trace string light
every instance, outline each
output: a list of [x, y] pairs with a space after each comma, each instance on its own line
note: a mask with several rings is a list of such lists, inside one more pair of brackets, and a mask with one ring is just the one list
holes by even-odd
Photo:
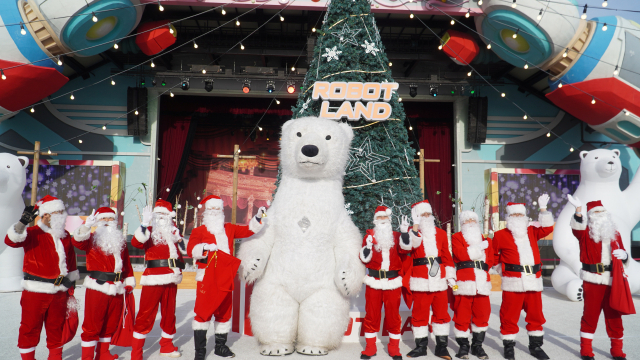
[[517, 4], [516, 5], [516, 0], [513, 0], [513, 2], [511, 6], [512, 8], [516, 8]]
[[529, 67], [527, 62], [525, 62], [524, 69], [528, 69]]
[[455, 20], [452, 19], [450, 22], [451, 25], [455, 25]]
[[442, 50], [443, 46], [441, 45], [439, 45], [438, 48], [440, 50]]
[[507, 95], [505, 93], [501, 93], [501, 97], [505, 97]]
[[283, 22], [285, 20], [283, 16], [281, 14], [280, 16], [280, 21]]
[[400, 96], [398, 99], [398, 102], [402, 102], [402, 98]]
[[73, 94], [73, 91], [70, 96], [70, 99], [72, 100], [76, 99], [75, 98]]
[[516, 39], [518, 35], [519, 31], [519, 27], [514, 34], [511, 36], [515, 39]]
[[78, 141], [79, 143], [83, 143], [82, 139], [79, 139]]
[[172, 27], [170, 26], [169, 25], [170, 30], [170, 34], [174, 34], [174, 31]]
[[420, 155], [420, 151], [418, 151], [416, 155], [419, 156]]
[[114, 40], [114, 43], [113, 48], [117, 50], [119, 47], [119, 46]]
[[239, 20], [236, 20], [236, 26], [240, 26], [240, 24]]
[[262, 131], [263, 130], [262, 127], [258, 127], [259, 131]]
[[136, 109], [134, 113], [136, 115], [140, 114], [139, 113], [137, 109]]
[[116, 84], [113, 78], [111, 78], [111, 85], [116, 85]]
[[488, 45], [487, 43], [487, 49], [491, 49], [492, 45], [491, 46], [491, 41]]
[[315, 33], [316, 32], [316, 28], [314, 26], [311, 31]]
[[566, 58], [568, 55], [568, 48], [566, 48], [562, 56]]
[[193, 43], [193, 47], [197, 49], [198, 47], [198, 45], [195, 41], [194, 39]]
[[153, 69], [155, 66], [155, 65], [153, 61], [152, 60], [150, 65]]
[[560, 81], [558, 84], [558, 88], [562, 88], [563, 86], [563, 85]]
[[527, 117], [526, 113], [523, 117], [524, 120], [528, 119], [528, 115]]
[[22, 22], [20, 22], [20, 25], [21, 31], [20, 31], [22, 35], [26, 35], [26, 31]]
[[469, 71], [467, 74], [467, 76], [470, 76], [468, 77], [472, 76], [472, 71]]
[[413, 129], [411, 125], [409, 127], [410, 132], [411, 131], [413, 130]]
[[478, 3], [479, 7], [480, 6], [483, 4], [483, 0], [479, 0]]
[[607, 31], [608, 27], [607, 28], [607, 23], [604, 23], [603, 28], [602, 26], [602, 31]]
[[170, 96], [173, 97], [175, 96], [173, 92], [171, 90], [170, 92]]
[[205, 74], [206, 74], [206, 69], [202, 69], [202, 73]]
[[31, 113], [34, 113], [35, 111], [36, 110], [32, 107], [30, 110]]
[[411, 13], [410, 16], [411, 20], [412, 19], [414, 18], [414, 14]]
[[2, 69], [0, 69], [0, 74], [1, 74], [0, 76], [2, 80], [6, 80], [6, 78], [7, 78]]
[[164, 11], [164, 7], [161, 5], [159, 0], [158, 1], [158, 7], [159, 11]]
[[226, 12], [223, 6], [221, 12], [222, 15], [226, 15]]
[[389, 65], [390, 68], [392, 66], [392, 62], [389, 62], [388, 66]]
[[245, 49], [245, 47], [241, 42], [240, 47], [240, 49], [243, 50]]
[[592, 96], [592, 99], [591, 104], [595, 104], [596, 102], [595, 98]]
[[551, 136], [551, 134], [549, 131], [546, 136], [549, 137]]
[[57, 58], [57, 62], [58, 66], [62, 66], [63, 64], [61, 59], [59, 55]]
[[607, 7], [608, 5], [608, 0], [604, 0], [602, 4], [602, 7]]
[[629, 111], [625, 111], [625, 115], [628, 116], [630, 115], [630, 112]]
[[92, 21], [94, 22], [98, 22], [98, 19], [94, 12], [92, 12]]
[[292, 72], [296, 71], [295, 70], [295, 66], [292, 66], [291, 69]]
[[540, 21], [542, 19], [543, 9], [540, 9], [540, 11], [537, 17], [537, 20]]
[[48, 150], [48, 154], [51, 154], [51, 150], [49, 148]]
[[574, 150], [574, 149], [572, 146], [570, 149], [570, 152], [573, 152]]
[[618, 68], [618, 65], [616, 65], [613, 73], [615, 77], [616, 76], [619, 74]]
[[105, 130], [107, 129], [106, 125], [103, 125], [102, 129]]
[[470, 16], [470, 9], [468, 9], [467, 13], [465, 15], [466, 18], [469, 18]]
[[275, 101], [276, 101], [276, 105], [277, 103], [279, 106], [280, 102], [277, 98]]
[[587, 10], [588, 6], [589, 5], [585, 4], [582, 15], [581, 14], [581, 19], [583, 19], [583, 20], [587, 18]]

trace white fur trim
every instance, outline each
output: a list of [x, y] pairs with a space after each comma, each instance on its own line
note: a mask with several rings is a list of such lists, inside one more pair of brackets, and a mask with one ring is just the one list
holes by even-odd
[[223, 209], [224, 204], [222, 199], [219, 199], [213, 198], [208, 200], [207, 200], [204, 205], [205, 205], [205, 209], [212, 209], [215, 207], [219, 207], [217, 208]]
[[146, 339], [147, 335], [148, 334], [142, 334], [135, 332], [133, 332], [133, 338], [138, 339], [144, 339], [142, 340]]
[[479, 327], [472, 323], [471, 326], [471, 328], [472, 332], [477, 333], [486, 332], [488, 330], [488, 326], [484, 327]]
[[104, 342], [109, 343], [111, 341], [111, 337], [107, 337], [109, 338], [99, 338], [99, 342], [106, 343]]
[[66, 291], [69, 289], [62, 285], [56, 286], [51, 283], [46, 283], [37, 281], [27, 280], [22, 280], [22, 285], [23, 289], [27, 291], [41, 293], [54, 294], [61, 291]]
[[411, 241], [412, 247], [415, 248], [419, 247], [422, 242], [422, 236], [416, 235], [414, 233], [411, 229], [409, 232], [409, 234]]
[[49, 214], [54, 212], [57, 211], [64, 211], [65, 209], [63, 201], [59, 199], [54, 200], [50, 201], [44, 203], [38, 207], [39, 215], [42, 216], [45, 214]]
[[196, 281], [202, 281], [204, 277], [206, 268], [198, 268], [196, 271]]
[[478, 269], [474, 269], [476, 281], [457, 281], [455, 285], [458, 285], [458, 290], [454, 291], [454, 295], [463, 295], [474, 296], [478, 294], [483, 295], [490, 295], [492, 287], [491, 282], [486, 280], [486, 273], [482, 270]]
[[448, 323], [441, 324], [437, 323], [432, 323], [431, 325], [432, 329], [432, 333], [436, 336], [448, 336], [450, 332], [450, 324]]
[[93, 340], [95, 341], [82, 341], [81, 343], [81, 347], [95, 347], [97, 345], [97, 341]]
[[539, 214], [538, 221], [541, 227], [550, 227], [554, 225], [554, 223], [553, 214], [549, 211], [540, 211]]
[[478, 218], [479, 219], [477, 214], [473, 211], [465, 210], [460, 213], [459, 219], [459, 223], [462, 224], [469, 220], [474, 220], [477, 222], [479, 222]]
[[410, 277], [410, 291], [435, 292], [445, 290], [448, 288], [446, 280], [438, 275], [434, 278], [430, 278]]
[[169, 334], [163, 331], [162, 330], [161, 336], [162, 338], [173, 339], [175, 334]]
[[360, 258], [363, 263], [368, 263], [371, 261], [373, 253], [373, 249], [369, 249], [369, 254], [368, 256], [364, 256], [364, 249], [367, 249], [366, 245], [365, 247], [362, 247], [360, 251]]
[[91, 234], [90, 228], [84, 225], [80, 225], [72, 234], [75, 241], [81, 242], [85, 241], [89, 239]]
[[141, 226], [139, 226], [134, 233], [134, 236], [138, 242], [143, 243], [145, 243], [150, 237], [150, 233], [148, 229], [149, 228], [146, 228], [144, 233], [142, 233], [141, 228]]
[[515, 334], [501, 334], [501, 340], [515, 340], [517, 335], [517, 333]]
[[445, 279], [456, 279], [456, 270], [455, 268], [450, 266], [446, 266], [445, 269]]
[[392, 339], [400, 340], [401, 338], [401, 334], [397, 334], [389, 333], [389, 338]]
[[470, 331], [468, 328], [466, 331], [462, 331], [454, 327], [454, 334], [456, 338], [468, 338], [470, 335]]
[[172, 283], [176, 284], [180, 284], [182, 280], [182, 273], [175, 273], [171, 274], [147, 275], [142, 275], [140, 285], [146, 286], [161, 285], [172, 284]]
[[531, 336], [542, 336], [544, 335], [544, 331], [543, 330], [540, 330], [536, 331], [528, 331], [528, 335]]
[[75, 281], [79, 280], [79, 271], [77, 270], [73, 270], [75, 271], [71, 271], [66, 277], [71, 281]]
[[365, 338], [374, 338], [376, 337], [376, 333], [366, 333], [365, 331]]
[[197, 259], [195, 260], [203, 259], [206, 257], [203, 255], [205, 243], [201, 243], [196, 245], [195, 245], [192, 250], [192, 258]]
[[[401, 249], [404, 250], [408, 251], [412, 250], [412, 242], [410, 238], [409, 244], [405, 244], [402, 239], [402, 234], [401, 237], [399, 239], [399, 244]], [[409, 234], [411, 231], [410, 229]]]
[[526, 215], [526, 209], [524, 205], [522, 204], [518, 204], [516, 205], [512, 205], [507, 207], [506, 210], [507, 216], [514, 214], [521, 214]]
[[580, 332], [580, 337], [588, 339], [593, 339], [595, 334], [591, 333]]
[[133, 288], [137, 287], [136, 286], [136, 280], [134, 276], [130, 276], [130, 277], [125, 278], [124, 282], [124, 286], [130, 286]]
[[606, 211], [605, 207], [601, 206], [597, 206], [588, 211], [587, 214], [590, 215], [594, 213], [595, 212], [601, 212]]
[[31, 347], [33, 348], [29, 348], [25, 349], [19, 348], [19, 353], [21, 354], [25, 354], [30, 353], [35, 351], [36, 347]]
[[522, 277], [510, 277], [502, 276], [502, 287], [501, 285], [503, 291], [517, 292], [536, 291], [543, 291], [543, 284], [542, 277], [538, 278], [534, 275], [525, 275], [523, 273]]
[[412, 216], [416, 217], [425, 213], [433, 213], [431, 205], [428, 203], [423, 202], [414, 206], [411, 211], [412, 215]]
[[84, 280], [84, 287], [103, 293], [110, 296], [116, 296], [114, 295], [124, 294], [125, 290], [124, 288], [124, 284], [120, 281], [110, 284], [108, 281], [102, 284], [98, 284], [96, 280], [87, 275]]
[[379, 211], [374, 214], [374, 218], [380, 216], [391, 216], [392, 214], [392, 210], [388, 208], [384, 211]]
[[215, 326], [215, 334], [226, 334], [230, 332], [232, 323], [232, 320], [228, 320], [227, 322], [214, 322]]
[[195, 330], [208, 330], [210, 326], [211, 322], [210, 321], [206, 322], [199, 322], [195, 320], [192, 320], [192, 329]]
[[390, 249], [381, 249], [380, 254], [381, 252], [382, 259], [380, 267], [380, 270], [390, 271]]
[[526, 236], [517, 237], [511, 233], [518, 252], [519, 258], [518, 265], [534, 265], [535, 263], [534, 256], [530, 240], [527, 232]]
[[40, 220], [37, 225], [45, 232], [50, 235], [52, 240], [54, 244], [54, 247], [58, 256], [60, 275], [67, 276], [68, 272], [66, 261], [66, 253], [62, 241], [58, 238], [52, 233], [52, 229], [47, 226]]
[[377, 279], [367, 275], [363, 281], [366, 285], [374, 289], [383, 290], [391, 290], [399, 288], [402, 286], [402, 278], [403, 277], [399, 276], [393, 279]]
[[263, 222], [259, 222], [256, 218], [257, 217], [253, 216], [250, 221], [249, 224], [249, 230], [253, 232], [254, 233], [258, 233], [264, 226], [264, 220]]
[[472, 245], [467, 247], [467, 252], [469, 257], [472, 261], [477, 260], [486, 260], [483, 258], [486, 258], [484, 250], [480, 249], [479, 243], [478, 245]]
[[583, 215], [582, 220], [582, 222], [580, 223], [575, 220], [574, 215], [571, 216], [570, 225], [571, 229], [576, 230], [586, 230], [587, 225], [587, 221]]
[[10, 240], [15, 243], [20, 243], [25, 241], [27, 237], [27, 233], [26, 229], [21, 233], [17, 233], [15, 230], [15, 226], [17, 223], [16, 224], [12, 224], [7, 231], [7, 235], [9, 239]]
[[606, 271], [602, 274], [594, 273], [587, 271], [581, 269], [580, 274], [580, 278], [584, 281], [586, 281], [594, 284], [598, 284], [611, 286], [612, 284], [611, 271]]
[[415, 339], [428, 337], [429, 333], [429, 327], [427, 326], [422, 326], [416, 327], [412, 326], [412, 329], [414, 336]]
[[167, 214], [165, 215], [175, 216], [175, 212], [171, 211], [170, 211], [164, 207], [160, 206], [156, 206], [155, 208], [154, 206], [153, 212], [156, 213]]
[[106, 218], [112, 218], [116, 219], [117, 217], [118, 216], [114, 213], [116, 212], [106, 212], [102, 213], [95, 215], [97, 221], [98, 220]]

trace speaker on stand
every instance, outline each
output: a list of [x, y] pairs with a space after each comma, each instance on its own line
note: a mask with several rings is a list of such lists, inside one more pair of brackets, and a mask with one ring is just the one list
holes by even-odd
[[147, 119], [147, 89], [143, 87], [142, 88], [136, 87], [129, 87], [127, 90], [127, 134], [135, 136], [144, 136], [148, 134]]
[[488, 97], [469, 97], [468, 120], [468, 130], [467, 139], [470, 143], [479, 144], [486, 142], [487, 133], [488, 103]]

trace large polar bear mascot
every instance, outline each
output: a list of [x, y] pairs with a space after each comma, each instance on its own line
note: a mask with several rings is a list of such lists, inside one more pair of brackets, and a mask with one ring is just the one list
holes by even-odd
[[[581, 163], [580, 167], [581, 181], [573, 196], [578, 198], [585, 204], [590, 201], [601, 200], [604, 206], [612, 215], [622, 239], [627, 252], [631, 252], [630, 234], [632, 230], [640, 220], [640, 168], [628, 188], [624, 191], [620, 191], [619, 182], [622, 168], [619, 157], [620, 150], [597, 149], [592, 151], [582, 151], [580, 155]], [[579, 248], [578, 241], [573, 235], [569, 223], [576, 209], [569, 203], [562, 211], [557, 220], [554, 231], [553, 245], [556, 253], [561, 260], [551, 276], [553, 287], [573, 301], [582, 301], [582, 281], [579, 276], [582, 266], [579, 257]], [[631, 259], [627, 272], [632, 293], [640, 293], [640, 264]]]
[[10, 248], [4, 243], [4, 239], [9, 227], [20, 219], [25, 206], [22, 197], [22, 193], [26, 184], [26, 174], [25, 169], [29, 163], [28, 158], [22, 156], [18, 157], [8, 153], [0, 153], [0, 234], [1, 238], [0, 245], [0, 292], [20, 291], [22, 288], [21, 284], [23, 277], [22, 269], [23, 265], [24, 250], [21, 248]]
[[287, 355], [295, 350], [300, 354], [323, 355], [340, 345], [348, 324], [349, 297], [359, 293], [364, 276], [364, 267], [358, 257], [361, 241], [361, 235], [345, 210], [342, 191], [344, 171], [353, 135], [350, 125], [325, 119], [308, 117], [288, 121], [283, 125], [280, 155], [281, 181], [271, 206], [267, 212], [269, 219], [262, 232], [240, 246], [239, 257], [242, 261], [242, 275], [247, 283], [257, 281], [252, 293], [250, 313], [252, 332], [260, 343], [262, 355]]

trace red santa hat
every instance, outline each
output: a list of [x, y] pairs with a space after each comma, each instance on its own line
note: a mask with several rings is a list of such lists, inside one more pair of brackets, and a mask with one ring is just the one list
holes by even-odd
[[473, 211], [465, 210], [467, 211], [462, 211], [459, 216], [460, 224], [464, 224], [466, 221], [471, 220], [476, 220], [474, 221], [478, 222], [478, 215]]
[[48, 194], [35, 204], [38, 209], [40, 217], [45, 214], [49, 214], [58, 211], [65, 211], [64, 203], [59, 199]]
[[158, 199], [153, 210], [153, 212], [168, 215], [175, 217], [176, 215], [174, 211], [172, 210], [172, 206], [169, 202], [162, 199]]
[[526, 208], [524, 203], [518, 203], [508, 202], [506, 206], [507, 217], [508, 216], [515, 214], [519, 214], [526, 215]]
[[411, 208], [412, 216], [415, 217], [419, 216], [425, 213], [433, 213], [432, 208], [428, 200], [423, 200], [412, 205], [412, 210]]
[[95, 216], [97, 220], [99, 220], [105, 218], [116, 218], [116, 214], [114, 210], [108, 207], [101, 207], [96, 211]]
[[375, 211], [374, 218], [380, 216], [390, 216], [392, 213], [391, 209], [385, 206], [378, 206]]
[[224, 205], [222, 199], [218, 196], [214, 195], [210, 195], [206, 197], [199, 203], [198, 208], [202, 208], [203, 205], [206, 209], [211, 209], [215, 207], [222, 209]]
[[587, 203], [587, 214], [593, 213], [591, 212], [593, 211], [606, 211], [601, 201], [599, 200], [595, 201], [592, 201]]

